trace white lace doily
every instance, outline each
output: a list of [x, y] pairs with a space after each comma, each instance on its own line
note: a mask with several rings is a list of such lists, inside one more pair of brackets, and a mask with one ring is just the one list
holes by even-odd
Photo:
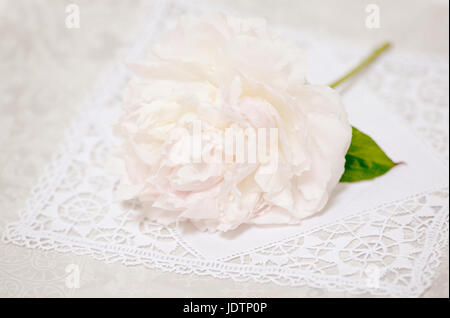
[[[112, 191], [117, 181], [105, 173], [103, 166], [110, 146], [115, 142], [110, 128], [119, 114], [122, 90], [128, 79], [128, 73], [120, 63], [106, 74], [82, 109], [83, 113], [75, 120], [59, 150], [35, 188], [19, 221], [9, 224], [5, 231], [4, 240], [22, 246], [88, 255], [106, 262], [120, 262], [126, 265], [141, 265], [179, 273], [193, 273], [241, 281], [250, 280], [294, 286], [302, 285], [360, 293], [395, 296], [417, 296], [431, 284], [434, 268], [438, 265], [441, 251], [448, 242], [448, 99], [448, 62], [394, 51], [375, 64], [345, 96], [350, 116], [363, 130], [372, 132], [395, 158], [401, 157], [410, 166], [392, 172], [387, 179], [354, 186], [343, 186], [329, 210], [297, 227], [246, 228], [226, 237], [215, 235], [209, 240], [204, 239], [208, 234], [195, 233], [189, 228], [165, 227], [144, 219], [137, 203], [126, 206], [113, 200]], [[333, 79], [354, 64], [366, 52], [360, 48], [287, 30], [275, 30], [283, 37], [304, 47], [311, 59], [310, 81], [325, 82]], [[131, 61], [142, 54], [157, 34], [172, 24], [182, 12], [199, 10], [165, 2], [152, 13], [129, 56]]]

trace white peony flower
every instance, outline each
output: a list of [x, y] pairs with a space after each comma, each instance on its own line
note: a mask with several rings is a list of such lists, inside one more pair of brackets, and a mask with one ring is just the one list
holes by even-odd
[[[303, 51], [283, 41], [268, 31], [264, 19], [246, 19], [216, 14], [198, 18], [186, 17], [155, 46], [143, 60], [129, 65], [139, 79], [129, 83], [124, 96], [123, 113], [117, 125], [117, 134], [124, 140], [119, 155], [122, 165], [116, 168], [121, 177], [118, 193], [120, 199], [138, 198], [142, 203], [149, 218], [164, 224], [188, 220], [201, 230], [218, 231], [232, 230], [244, 223], [263, 224], [296, 224], [302, 219], [320, 211], [325, 205], [344, 171], [345, 156], [351, 140], [351, 127], [339, 95], [332, 89], [326, 86], [311, 85], [305, 81], [306, 63]], [[226, 158], [223, 137], [229, 129], [251, 129], [276, 131], [276, 147], [266, 147], [266, 152], [276, 150], [276, 161], [245, 161], [205, 160], [211, 153]], [[200, 121], [201, 147], [199, 156], [195, 154], [192, 132]], [[251, 139], [246, 136], [244, 143], [249, 146]], [[269, 164], [275, 165], [275, 169], [267, 169]], [[250, 150], [246, 150], [245, 156], [249, 157]], [[270, 140], [268, 133], [264, 140]]]

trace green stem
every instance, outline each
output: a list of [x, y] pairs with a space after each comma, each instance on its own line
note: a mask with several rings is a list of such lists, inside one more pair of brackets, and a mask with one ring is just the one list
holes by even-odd
[[349, 78], [353, 76], [358, 73], [365, 68], [370, 64], [384, 51], [389, 48], [391, 44], [388, 42], [373, 51], [370, 56], [369, 56], [358, 65], [346, 74], [328, 86], [332, 88], [334, 88]]

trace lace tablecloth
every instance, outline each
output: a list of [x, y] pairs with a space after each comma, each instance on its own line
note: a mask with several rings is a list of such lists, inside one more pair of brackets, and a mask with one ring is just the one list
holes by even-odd
[[[43, 9], [44, 2], [33, 5], [4, 3], [0, 31], [12, 38], [3, 44], [2, 54], [8, 62], [2, 74], [10, 74], [2, 88], [2, 125], [4, 150], [1, 154], [2, 169], [2, 210], [6, 216], [1, 222], [8, 241], [37, 249], [27, 249], [4, 243], [0, 245], [0, 292], [6, 296], [75, 296], [112, 295], [197, 296], [204, 295], [235, 296], [323, 296], [362, 293], [401, 296], [418, 296], [432, 283], [435, 271], [448, 276], [448, 259], [437, 269], [448, 238], [448, 190], [442, 186], [379, 205], [375, 209], [347, 216], [329, 224], [313, 227], [308, 231], [236, 253], [206, 260], [176, 229], [164, 228], [148, 222], [136, 222], [136, 228], [116, 225], [127, 223], [133, 216], [133, 207], [126, 211], [111, 211], [108, 199], [108, 182], [98, 170], [104, 159], [110, 124], [115, 118], [121, 87], [126, 79], [121, 68], [108, 69], [108, 61], [113, 65], [126, 56], [138, 55], [147, 44], [142, 34], [149, 40], [181, 13], [200, 10], [201, 6], [187, 6], [166, 2], [140, 3], [131, 11], [125, 2], [108, 7], [80, 2], [82, 27], [76, 31], [64, 28], [64, 3]], [[389, 59], [382, 61], [367, 74], [362, 85], [373, 92], [412, 128], [418, 139], [425, 141], [446, 168], [448, 160], [448, 58], [404, 51]], [[320, 52], [324, 41], [337, 53], [344, 69], [361, 53], [358, 46], [321, 34], [321, 42], [310, 34], [291, 25], [276, 24], [274, 28], [283, 36], [314, 52]], [[41, 168], [48, 162], [55, 143], [69, 122], [81, 99], [79, 91], [93, 91], [62, 146], [33, 192], [19, 223], [6, 227], [7, 221], [15, 221]], [[47, 29], [34, 38], [34, 27], [48, 15], [52, 16]], [[435, 284], [427, 294], [443, 296], [448, 292], [448, 277], [447, 286]], [[392, 230], [402, 231], [402, 241], [391, 239], [397, 235], [384, 235], [373, 241], [373, 233], [386, 233]], [[330, 266], [328, 251], [339, 248], [339, 266]], [[146, 16], [145, 33], [135, 32], [140, 27], [131, 22]], [[75, 267], [81, 279], [75, 287], [68, 281]], [[94, 87], [94, 76], [101, 73], [109, 79]], [[28, 14], [30, 18], [18, 25], [13, 22]], [[201, 276], [207, 274], [221, 278], [234, 278], [223, 280]], [[404, 257], [400, 262], [389, 259], [396, 255]], [[111, 16], [120, 12], [121, 19], [110, 20]], [[135, 47], [131, 53], [117, 48]], [[302, 257], [301, 262], [291, 260], [296, 254]], [[95, 125], [94, 118], [102, 118], [102, 124]], [[146, 266], [126, 267], [115, 263]], [[7, 69], [20, 66], [18, 73]], [[311, 257], [305, 258], [304, 250], [309, 250]]]

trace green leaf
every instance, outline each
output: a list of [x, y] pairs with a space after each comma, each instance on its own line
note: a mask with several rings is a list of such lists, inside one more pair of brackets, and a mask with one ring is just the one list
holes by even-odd
[[354, 127], [352, 127], [352, 138], [350, 147], [346, 155], [345, 171], [341, 178], [340, 182], [355, 182], [373, 179], [386, 173], [396, 165], [371, 138]]

